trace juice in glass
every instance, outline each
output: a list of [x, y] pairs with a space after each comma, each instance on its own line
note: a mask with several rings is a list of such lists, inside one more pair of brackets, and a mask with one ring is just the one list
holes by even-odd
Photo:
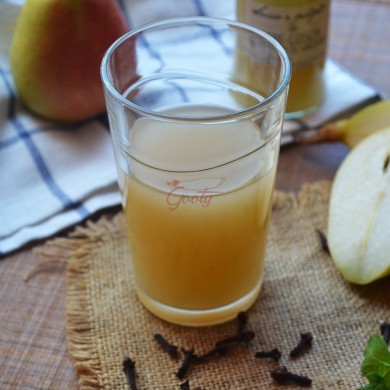
[[[133, 127], [132, 154], [135, 158], [132, 174], [126, 178], [122, 186], [125, 200], [125, 214], [136, 282], [136, 291], [143, 304], [161, 317], [174, 322], [196, 325], [215, 323], [234, 317], [239, 311], [247, 309], [256, 299], [261, 287], [268, 225], [278, 150], [278, 137], [266, 146], [258, 127], [249, 121], [238, 124], [208, 126], [192, 124], [176, 125], [140, 120]], [[185, 107], [185, 114], [216, 114], [221, 113], [221, 108], [203, 107]], [[224, 156], [233, 156], [239, 145], [248, 155], [234, 162], [227, 161]], [[187, 166], [188, 172], [174, 172], [176, 166]], [[206, 166], [217, 166], [218, 168], [202, 171]], [[198, 312], [204, 313], [200, 320], [195, 318]], [[162, 170], [151, 169], [150, 166], [160, 166]]]

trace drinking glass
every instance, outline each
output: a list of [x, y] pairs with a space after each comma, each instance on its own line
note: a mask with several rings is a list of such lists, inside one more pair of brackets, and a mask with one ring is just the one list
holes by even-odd
[[[101, 70], [127, 230], [136, 293], [145, 307], [160, 318], [178, 324], [195, 326], [210, 325], [230, 320], [253, 304], [258, 296], [262, 285], [265, 253], [281, 134], [290, 77], [290, 64], [285, 51], [274, 39], [258, 29], [233, 21], [203, 17], [193, 17], [163, 20], [137, 28], [117, 40], [108, 50], [104, 57]], [[240, 64], [244, 56], [248, 74], [257, 74], [250, 84]]]

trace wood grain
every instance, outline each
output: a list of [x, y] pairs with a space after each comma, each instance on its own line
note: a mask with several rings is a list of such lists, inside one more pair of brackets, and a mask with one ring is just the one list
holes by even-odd
[[[77, 389], [77, 379], [67, 351], [65, 328], [65, 273], [63, 267], [59, 266], [35, 276], [27, 283], [23, 281], [23, 275], [40, 260], [32, 251], [40, 244], [36, 243], [0, 260], [0, 388], [4, 390], [73, 389]], [[333, 0], [332, 5], [329, 56], [358, 77], [374, 87], [386, 98], [390, 98], [390, 79], [389, 75], [390, 63], [390, 1]], [[333, 178], [338, 167], [348, 151], [346, 147], [339, 143], [325, 143], [320, 145], [284, 147], [281, 152], [277, 182], [277, 188], [286, 191], [297, 191], [304, 183]]]

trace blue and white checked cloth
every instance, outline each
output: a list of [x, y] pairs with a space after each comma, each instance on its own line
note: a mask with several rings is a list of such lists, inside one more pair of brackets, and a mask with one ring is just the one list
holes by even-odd
[[[83, 221], [97, 211], [120, 203], [120, 196], [117, 188], [115, 167], [112, 152], [110, 136], [104, 121], [96, 118], [82, 124], [70, 126], [62, 126], [33, 116], [19, 102], [13, 82], [9, 64], [9, 49], [14, 28], [23, 0], [0, 0], [0, 255], [8, 253], [21, 247], [28, 242], [49, 237], [63, 229]], [[235, 17], [235, 0], [171, 0], [162, 2], [157, 0], [119, 0], [121, 6], [127, 15], [129, 26], [134, 27], [154, 20], [179, 16], [204, 15], [231, 18]], [[315, 126], [336, 115], [375, 97], [375, 91], [361, 83], [329, 61], [327, 68], [329, 74], [328, 99], [321, 111], [303, 122], [293, 122], [286, 124], [286, 131], [295, 130], [302, 126]]]

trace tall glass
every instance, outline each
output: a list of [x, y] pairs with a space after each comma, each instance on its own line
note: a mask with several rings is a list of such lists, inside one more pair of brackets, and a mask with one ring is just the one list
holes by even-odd
[[[233, 318], [241, 311], [248, 309], [257, 298], [262, 284], [265, 251], [280, 140], [290, 75], [290, 66], [286, 53], [274, 39], [259, 30], [237, 22], [201, 17], [164, 20], [135, 29], [115, 42], [104, 56], [101, 72], [104, 86], [118, 174], [118, 180], [122, 196], [137, 294], [144, 306], [157, 316], [174, 323], [195, 326], [216, 324]], [[255, 89], [235, 70], [240, 56], [249, 57], [248, 66], [258, 69]]]

